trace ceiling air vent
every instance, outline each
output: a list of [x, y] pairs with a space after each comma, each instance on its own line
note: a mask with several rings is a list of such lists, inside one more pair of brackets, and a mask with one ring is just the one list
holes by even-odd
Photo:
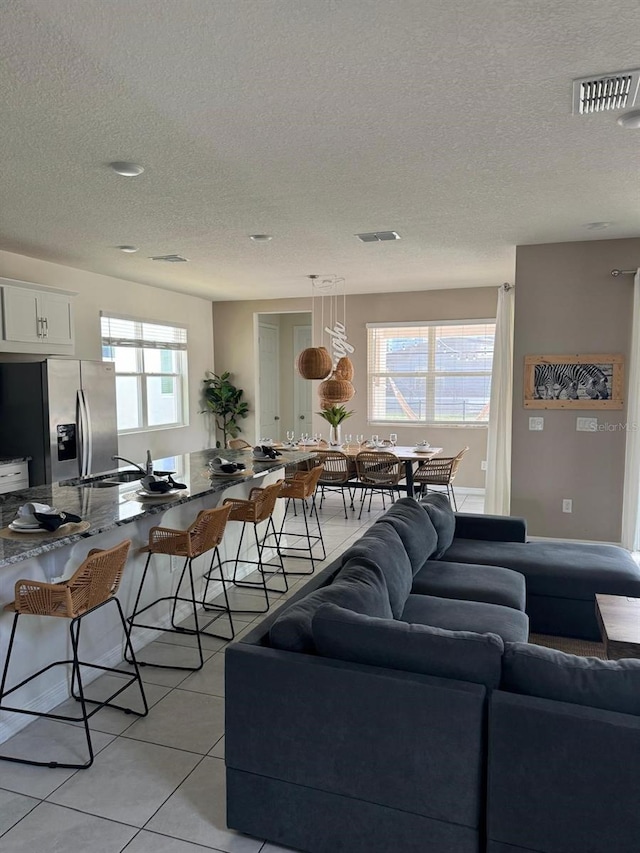
[[382, 231], [378, 232], [373, 232], [357, 234], [355, 236], [364, 243], [397, 240], [401, 239], [399, 234], [394, 231]]
[[154, 261], [161, 261], [171, 263], [177, 263], [186, 262], [190, 260], [177, 254], [167, 254], [169, 255], [155, 256], [149, 258]]
[[582, 115], [628, 108], [634, 106], [640, 96], [640, 69], [632, 70], [578, 79], [573, 81], [573, 114]]

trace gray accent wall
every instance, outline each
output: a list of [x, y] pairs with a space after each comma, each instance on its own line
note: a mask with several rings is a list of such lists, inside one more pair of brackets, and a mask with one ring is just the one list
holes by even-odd
[[[523, 405], [524, 355], [562, 354], [621, 353], [625, 356], [625, 398], [626, 394], [631, 325], [633, 276], [611, 277], [611, 268], [630, 269], [640, 266], [640, 238], [523, 246], [517, 248], [516, 263], [512, 469], [512, 514], [526, 516], [531, 535], [620, 542], [623, 482], [625, 470], [626, 410], [559, 410], [525, 409]], [[576, 432], [576, 417], [598, 417], [598, 432]], [[544, 431], [538, 432], [528, 430], [530, 416], [544, 416]], [[573, 501], [573, 513], [562, 513], [563, 498]]]

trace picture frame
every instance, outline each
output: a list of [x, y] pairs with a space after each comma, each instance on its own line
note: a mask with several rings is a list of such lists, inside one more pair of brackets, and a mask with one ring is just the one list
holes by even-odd
[[592, 354], [558, 355], [535, 355], [525, 356], [524, 375], [524, 409], [555, 409], [574, 410], [623, 409], [623, 388], [624, 356], [619, 354], [598, 353]]

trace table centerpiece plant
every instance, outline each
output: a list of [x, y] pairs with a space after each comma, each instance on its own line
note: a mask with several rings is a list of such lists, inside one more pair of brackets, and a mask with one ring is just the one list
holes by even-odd
[[335, 446], [341, 445], [341, 423], [347, 418], [354, 414], [354, 410], [346, 410], [345, 405], [334, 405], [323, 409], [317, 413], [330, 424], [330, 445]]

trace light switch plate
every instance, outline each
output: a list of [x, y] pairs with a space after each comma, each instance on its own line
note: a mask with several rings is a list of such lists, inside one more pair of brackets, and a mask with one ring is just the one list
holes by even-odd
[[529, 430], [534, 431], [542, 431], [544, 428], [544, 417], [529, 417]]
[[586, 431], [593, 432], [597, 431], [598, 425], [598, 419], [593, 417], [576, 417], [576, 431]]

